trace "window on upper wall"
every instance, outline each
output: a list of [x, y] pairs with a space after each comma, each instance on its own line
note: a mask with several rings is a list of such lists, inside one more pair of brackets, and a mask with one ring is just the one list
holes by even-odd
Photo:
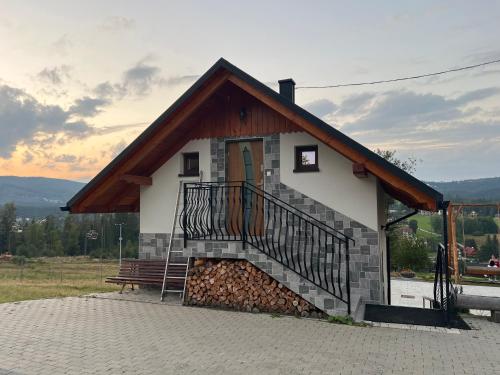
[[179, 175], [181, 176], [199, 176], [199, 154], [198, 152], [195, 152], [191, 153], [184, 153], [183, 156], [183, 173]]
[[308, 146], [295, 146], [295, 168], [293, 172], [319, 172], [318, 161], [318, 145], [310, 145]]

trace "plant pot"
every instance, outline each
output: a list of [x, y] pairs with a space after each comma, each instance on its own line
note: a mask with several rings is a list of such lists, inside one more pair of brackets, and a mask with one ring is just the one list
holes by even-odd
[[404, 270], [400, 272], [400, 276], [404, 278], [414, 278], [416, 276], [414, 272], [410, 270]]

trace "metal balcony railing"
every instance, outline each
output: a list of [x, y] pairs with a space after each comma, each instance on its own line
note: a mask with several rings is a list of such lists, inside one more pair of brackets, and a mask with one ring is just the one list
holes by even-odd
[[185, 240], [241, 241], [252, 246], [320, 288], [347, 304], [349, 315], [350, 310], [349, 245], [351, 238], [276, 197], [247, 182], [231, 182], [215, 183], [185, 183], [183, 208], [180, 218]]

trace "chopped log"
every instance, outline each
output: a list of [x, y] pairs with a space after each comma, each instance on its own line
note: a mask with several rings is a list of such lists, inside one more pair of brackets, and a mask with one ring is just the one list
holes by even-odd
[[304, 316], [314, 315], [319, 316], [324, 315], [321, 311], [274, 279], [245, 260], [215, 259], [201, 259], [195, 259], [194, 266], [189, 272], [187, 283], [187, 304], [202, 306], [212, 306], [228, 308], [236, 310], [258, 312], [271, 312]]

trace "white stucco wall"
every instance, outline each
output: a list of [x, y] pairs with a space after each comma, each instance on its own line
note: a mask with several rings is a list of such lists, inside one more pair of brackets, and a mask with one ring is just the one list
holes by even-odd
[[[315, 138], [305, 133], [289, 133], [280, 135], [280, 179], [282, 183], [355, 220], [378, 232], [378, 214], [377, 179], [371, 175], [367, 178], [357, 178], [352, 171], [352, 162]], [[317, 145], [318, 145], [319, 172], [294, 173], [295, 155], [295, 146], [308, 145]]]
[[203, 176], [204, 182], [210, 179], [210, 140], [208, 139], [190, 141], [176, 154], [161, 167], [152, 175], [153, 182], [151, 186], [141, 187], [140, 202], [140, 233], [170, 233], [174, 214], [177, 195], [180, 180], [187, 181], [198, 181], [200, 177], [178, 177], [178, 174], [182, 172], [183, 153], [192, 152], [199, 152], [200, 172]]

